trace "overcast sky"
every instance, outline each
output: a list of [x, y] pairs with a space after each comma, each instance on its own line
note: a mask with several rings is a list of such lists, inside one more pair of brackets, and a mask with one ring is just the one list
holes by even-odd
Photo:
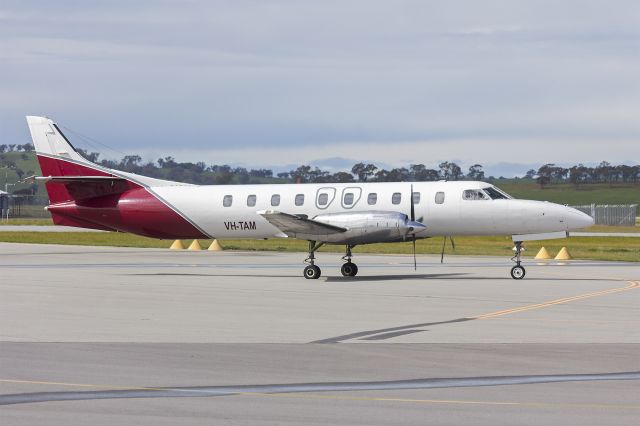
[[[431, 167], [444, 160], [455, 160], [467, 166], [479, 162], [496, 174], [508, 174], [527, 166], [547, 163], [640, 162], [640, 1], [541, 1], [372, 1], [264, 1], [47, 1], [3, 0], [0, 4], [0, 143], [24, 143], [29, 140], [24, 115], [47, 115], [62, 125], [128, 154], [142, 153], [148, 160], [170, 155], [181, 161], [242, 164], [251, 167], [308, 163], [336, 165], [363, 160], [393, 166], [423, 163]], [[91, 147], [70, 135], [72, 140], [108, 157], [122, 156], [101, 147]]]

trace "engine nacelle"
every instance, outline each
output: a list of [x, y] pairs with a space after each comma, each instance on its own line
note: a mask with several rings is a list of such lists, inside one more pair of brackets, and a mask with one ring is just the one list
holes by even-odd
[[415, 233], [417, 234], [426, 228], [423, 224], [410, 220], [406, 214], [395, 212], [373, 211], [371, 212], [354, 212], [322, 214], [312, 218], [315, 221], [348, 229], [343, 233], [332, 234], [322, 237], [322, 241], [333, 243], [356, 244], [363, 244], [379, 242], [394, 242], [405, 241]]

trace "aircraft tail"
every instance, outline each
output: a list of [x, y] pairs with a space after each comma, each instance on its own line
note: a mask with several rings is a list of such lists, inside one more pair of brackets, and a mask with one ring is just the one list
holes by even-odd
[[95, 164], [81, 156], [53, 121], [45, 117], [26, 116], [43, 177], [36, 178], [45, 181], [50, 204], [47, 208], [55, 224], [88, 228], [129, 232], [156, 238], [202, 238], [207, 236], [171, 207], [156, 197], [148, 188], [152, 185], [183, 185], [183, 184], [155, 179], [114, 170]]
[[120, 176], [114, 175], [111, 170], [97, 165], [84, 158], [77, 151], [60, 130], [55, 122], [45, 117], [27, 116], [27, 121], [42, 174], [41, 179], [45, 180], [50, 203], [55, 204], [73, 201], [80, 202], [86, 199], [121, 193], [125, 191], [139, 186]]
[[26, 118], [43, 176], [90, 176], [94, 175], [98, 176], [109, 175], [101, 170], [101, 168], [80, 155], [64, 135], [53, 120], [45, 117], [31, 116], [27, 116]]

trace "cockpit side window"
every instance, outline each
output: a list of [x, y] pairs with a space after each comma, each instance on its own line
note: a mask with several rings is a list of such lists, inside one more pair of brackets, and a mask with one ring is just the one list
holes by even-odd
[[463, 199], [466, 200], [488, 200], [489, 196], [479, 189], [472, 189], [468, 190], [464, 190], [463, 193]]
[[501, 191], [494, 187], [485, 187], [487, 188], [483, 188], [484, 193], [486, 193], [490, 198], [494, 200], [499, 199], [509, 199], [510, 197], [505, 193]]

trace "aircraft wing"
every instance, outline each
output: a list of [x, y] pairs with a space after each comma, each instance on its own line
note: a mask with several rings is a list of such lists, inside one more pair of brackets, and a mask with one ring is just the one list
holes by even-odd
[[326, 235], [347, 232], [346, 228], [336, 226], [323, 223], [309, 219], [304, 215], [294, 215], [272, 210], [257, 212], [266, 219], [271, 224], [276, 227], [288, 236], [295, 238], [298, 235]]

